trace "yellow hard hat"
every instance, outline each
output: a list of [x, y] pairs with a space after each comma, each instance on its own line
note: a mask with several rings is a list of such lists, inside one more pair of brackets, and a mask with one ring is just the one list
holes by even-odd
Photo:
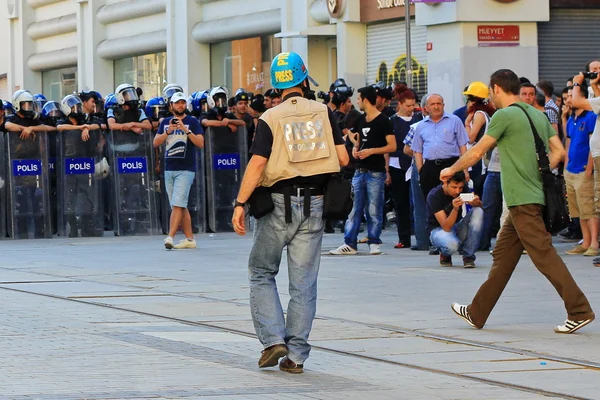
[[489, 89], [487, 85], [485, 83], [481, 82], [472, 82], [468, 87], [467, 91], [464, 92], [463, 95], [476, 97], [479, 98], [484, 99], [488, 98], [489, 94]]

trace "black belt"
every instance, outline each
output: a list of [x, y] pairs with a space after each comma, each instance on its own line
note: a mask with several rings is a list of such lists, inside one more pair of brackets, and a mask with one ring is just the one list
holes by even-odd
[[300, 197], [304, 197], [304, 208], [303, 212], [305, 217], [310, 215], [310, 200], [311, 196], [315, 196], [324, 195], [324, 191], [323, 188], [315, 187], [308, 185], [290, 185], [279, 188], [274, 188], [272, 193], [279, 193], [284, 195], [285, 217], [286, 223], [292, 223], [291, 210], [291, 196]]
[[460, 157], [450, 157], [452, 158], [443, 159], [427, 160], [426, 158], [425, 162], [428, 163], [432, 163], [439, 166], [441, 165], [445, 165], [454, 163]]

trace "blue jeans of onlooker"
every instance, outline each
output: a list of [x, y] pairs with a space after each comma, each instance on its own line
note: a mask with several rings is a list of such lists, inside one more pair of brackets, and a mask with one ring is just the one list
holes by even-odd
[[441, 228], [436, 228], [431, 232], [430, 239], [433, 245], [440, 249], [441, 255], [450, 256], [457, 252], [462, 248], [465, 258], [475, 259], [475, 252], [478, 250], [483, 222], [483, 210], [479, 207], [473, 207], [464, 218], [453, 226], [450, 232], [446, 232]]
[[[254, 243], [249, 260], [250, 301], [251, 311], [255, 329], [259, 339], [265, 348], [278, 344], [286, 344], [289, 350], [288, 359], [300, 365], [308, 358], [311, 347], [308, 343], [308, 338], [316, 311], [317, 289], [317, 280], [320, 262], [324, 223], [323, 218], [323, 197], [311, 197], [310, 216], [305, 216], [303, 212], [304, 197], [291, 196], [292, 216], [292, 223], [285, 223], [285, 208], [283, 194], [271, 194], [276, 208], [271, 213], [257, 220], [254, 236]], [[285, 319], [275, 280], [281, 261], [283, 248], [287, 246], [289, 289], [290, 298]]]
[[419, 173], [414, 162], [413, 161], [411, 176], [411, 193], [414, 210], [413, 211], [414, 225], [415, 229], [416, 243], [417, 249], [426, 250], [429, 248], [429, 239], [427, 234], [426, 219], [426, 205], [425, 200], [419, 181]]
[[368, 244], [381, 244], [380, 236], [382, 231], [384, 198], [384, 193], [386, 174], [385, 172], [360, 172], [357, 170], [352, 180], [354, 192], [354, 199], [353, 208], [346, 222], [344, 239], [346, 244], [355, 249], [357, 248], [357, 239], [363, 213], [366, 205], [367, 233]]
[[480, 250], [488, 250], [491, 245], [491, 232], [496, 221], [499, 221], [502, 213], [502, 197], [501, 176], [500, 172], [492, 172], [488, 171], [486, 175], [487, 175], [483, 188], [483, 197], [482, 197], [484, 216], [483, 225], [481, 234], [480, 245]]

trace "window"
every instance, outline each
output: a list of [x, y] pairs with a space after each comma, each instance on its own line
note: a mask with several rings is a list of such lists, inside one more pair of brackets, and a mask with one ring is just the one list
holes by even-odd
[[60, 102], [66, 95], [77, 92], [78, 87], [77, 80], [77, 67], [69, 67], [71, 68], [66, 68], [44, 71], [42, 73], [42, 85], [43, 89], [42, 93], [48, 98], [46, 99]]
[[162, 90], [167, 83], [166, 64], [166, 53], [151, 54], [116, 60], [114, 61], [114, 77], [115, 87], [123, 83], [128, 83], [143, 90], [143, 98], [146, 100], [162, 95]]
[[281, 40], [270, 36], [266, 36], [211, 44], [211, 85], [216, 86], [226, 86], [232, 95], [237, 89], [242, 88], [254, 93], [264, 93], [270, 86], [269, 70], [272, 59], [281, 51]]

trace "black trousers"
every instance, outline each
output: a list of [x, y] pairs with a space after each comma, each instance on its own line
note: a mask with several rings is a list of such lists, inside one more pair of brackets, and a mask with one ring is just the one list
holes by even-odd
[[425, 160], [425, 161], [419, 173], [420, 179], [420, 184], [426, 201], [427, 201], [427, 197], [430, 191], [436, 187], [441, 183], [439, 179], [440, 174], [443, 169], [451, 166], [458, 160], [458, 156], [446, 159], [440, 160]]
[[392, 183], [392, 193], [394, 201], [394, 205], [396, 214], [396, 222], [398, 234], [398, 241], [408, 247], [411, 245], [411, 230], [410, 207], [410, 181], [406, 181], [406, 176], [407, 170], [395, 168], [390, 166], [389, 170]]

